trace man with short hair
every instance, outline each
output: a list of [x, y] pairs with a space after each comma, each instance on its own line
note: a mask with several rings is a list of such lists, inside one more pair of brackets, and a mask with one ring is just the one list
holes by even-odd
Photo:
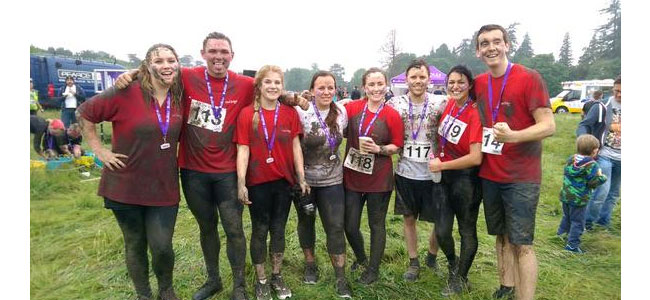
[[506, 54], [511, 46], [504, 27], [497, 25], [486, 25], [481, 27], [476, 36], [476, 56], [483, 61], [488, 68], [487, 72], [476, 77], [475, 88], [481, 122], [484, 128], [483, 133], [482, 150], [485, 154], [479, 173], [482, 180], [485, 216], [489, 235], [496, 235], [496, 253], [501, 286], [493, 295], [496, 298], [512, 297], [515, 292], [518, 299], [533, 299], [537, 280], [537, 261], [533, 247], [536, 208], [539, 200], [541, 177], [541, 159], [542, 145], [541, 140], [553, 134], [555, 130], [555, 124], [545, 83], [537, 71], [509, 62]]
[[[407, 94], [387, 99], [386, 103], [395, 109], [399, 113], [404, 125], [404, 146], [400, 154], [395, 171], [395, 188], [396, 192], [394, 210], [395, 215], [403, 215], [404, 221], [404, 236], [409, 257], [409, 264], [406, 271], [403, 275], [403, 279], [407, 281], [416, 281], [419, 277], [420, 267], [417, 249], [417, 239], [416, 222], [418, 218], [423, 221], [434, 222], [436, 210], [434, 202], [439, 195], [433, 195], [433, 188], [432, 175], [428, 167], [429, 156], [438, 147], [437, 134], [440, 118], [447, 104], [446, 98], [442, 96], [435, 96], [427, 91], [430, 78], [430, 72], [427, 63], [422, 60], [413, 60], [406, 69], [406, 81], [408, 88]], [[436, 257], [438, 249], [435, 233], [432, 231], [429, 238], [429, 250], [426, 257], [426, 265], [438, 272]]]
[[582, 134], [588, 133], [593, 135], [600, 140], [601, 144], [597, 162], [601, 167], [603, 174], [607, 176], [607, 181], [602, 185], [595, 189], [587, 206], [586, 221], [585, 227], [590, 231], [593, 227], [593, 223], [606, 227], [610, 225], [612, 211], [620, 195], [621, 165], [621, 80], [620, 76], [614, 82], [613, 95], [606, 104], [605, 115], [604, 122], [599, 122], [600, 115], [598, 109], [591, 109], [585, 117], [580, 123], [576, 132], [578, 136]]

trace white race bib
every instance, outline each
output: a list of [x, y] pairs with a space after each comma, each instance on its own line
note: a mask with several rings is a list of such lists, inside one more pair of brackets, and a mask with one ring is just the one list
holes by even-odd
[[446, 125], [444, 129], [442, 125], [438, 127], [438, 133], [440, 136], [444, 136], [444, 133], [447, 132], [446, 140], [454, 144], [458, 144], [459, 141], [467, 127], [466, 123], [458, 119], [456, 119], [447, 114], [445, 118], [440, 124]]
[[372, 153], [366, 154], [362, 154], [355, 148], [351, 147], [346, 158], [344, 162], [344, 166], [352, 170], [363, 173], [368, 174], [372, 174], [373, 169], [375, 160], [375, 155]]
[[407, 141], [404, 145], [402, 152], [402, 157], [417, 162], [428, 162], [429, 158], [428, 157], [431, 150], [431, 144], [427, 142]]
[[220, 113], [219, 119], [215, 118], [211, 105], [211, 104], [198, 101], [193, 98], [190, 107], [190, 111], [187, 123], [191, 125], [210, 130], [216, 132], [221, 132], [222, 130], [226, 115], [226, 109], [222, 107]]
[[499, 142], [495, 140], [493, 130], [492, 128], [483, 128], [483, 134], [481, 151], [485, 153], [497, 155], [501, 155], [504, 144]]

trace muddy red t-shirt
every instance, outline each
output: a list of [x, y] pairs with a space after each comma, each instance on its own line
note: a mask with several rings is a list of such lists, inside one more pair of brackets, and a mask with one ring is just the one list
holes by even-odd
[[[512, 130], [523, 130], [535, 124], [532, 112], [538, 108], [550, 108], [549, 95], [544, 81], [537, 71], [515, 64], [512, 68], [505, 87], [496, 120], [492, 121], [492, 113], [489, 102], [487, 85], [488, 81], [487, 73], [477, 76], [475, 80], [475, 90], [477, 98], [480, 119], [484, 128], [492, 128], [494, 122], [506, 122]], [[523, 143], [505, 143], [501, 155], [485, 154], [483, 160], [479, 174], [480, 177], [500, 183], [541, 183], [541, 163], [542, 141], [532, 141]], [[493, 108], [497, 106], [504, 76], [492, 79], [493, 102]]]
[[[271, 164], [266, 162], [269, 157], [264, 131], [261, 119], [255, 131], [252, 122], [254, 113], [254, 109], [252, 105], [245, 107], [237, 118], [236, 134], [233, 140], [236, 144], [248, 145], [250, 150], [249, 160], [246, 178], [246, 186], [252, 186], [284, 178], [292, 185], [296, 183], [294, 163], [293, 146], [293, 138], [303, 133], [298, 115], [293, 107], [280, 104], [280, 108], [278, 113], [276, 135], [271, 154], [274, 161]], [[275, 110], [267, 110], [263, 109], [263, 114], [266, 124], [269, 142], [271, 140], [273, 129]]]
[[[236, 145], [232, 142], [237, 118], [241, 110], [252, 103], [254, 95], [254, 82], [253, 78], [228, 71], [229, 78], [223, 108], [221, 112], [222, 118], [216, 119], [213, 113], [208, 90], [205, 79], [205, 67], [197, 67], [193, 68], [183, 68], [181, 73], [184, 90], [183, 110], [184, 124], [181, 136], [178, 163], [181, 168], [208, 173], [223, 173], [236, 171]], [[215, 107], [219, 107], [226, 77], [220, 79], [208, 76], [210, 83]]]
[[[366, 174], [344, 167], [344, 184], [347, 189], [358, 192], [383, 192], [392, 191], [393, 187], [393, 164], [390, 156], [375, 154], [375, 162], [372, 170], [372, 174]], [[404, 129], [402, 121], [398, 112], [388, 105], [385, 105], [370, 130], [368, 134], [377, 145], [384, 145], [393, 144], [399, 147], [403, 147], [404, 141]], [[348, 116], [348, 126], [346, 130], [346, 136], [347, 138], [345, 155], [347, 156], [351, 147], [359, 149], [358, 131], [363, 110], [367, 101], [367, 97], [351, 102], [345, 106]], [[362, 135], [375, 115], [366, 108], [366, 114], [363, 122]]]
[[[461, 108], [453, 100], [448, 102], [439, 122], [439, 126], [444, 126], [443, 133], [453, 134], [452, 129], [459, 128], [456, 124], [465, 124], [464, 130], [457, 131], [460, 136], [457, 145], [449, 141], [445, 142], [444, 151], [444, 156], [439, 158], [442, 161], [450, 161], [466, 155], [470, 153], [470, 145], [474, 143], [481, 143], [482, 139], [482, 128], [476, 103], [470, 102], [458, 117], [455, 122], [452, 118], [445, 122], [446, 116], [456, 117]], [[439, 141], [438, 145], [442, 145], [442, 137], [438, 135]]]
[[[83, 118], [95, 123], [99, 123], [103, 121], [112, 122], [112, 152], [127, 155], [129, 159], [122, 159], [127, 167], [112, 171], [105, 167], [103, 168], [99, 186], [98, 195], [122, 203], [149, 206], [169, 206], [178, 204], [180, 199], [176, 149], [182, 125], [181, 109], [171, 104], [170, 122], [167, 134], [166, 140], [171, 146], [166, 149], [159, 148], [163, 142], [163, 136], [154, 106], [158, 103], [154, 100], [148, 103], [144, 100], [139, 81], [135, 82], [125, 89], [119, 90], [110, 89], [105, 92], [94, 97], [84, 103], [78, 108]], [[163, 125], [166, 118], [166, 103], [159, 107]]]

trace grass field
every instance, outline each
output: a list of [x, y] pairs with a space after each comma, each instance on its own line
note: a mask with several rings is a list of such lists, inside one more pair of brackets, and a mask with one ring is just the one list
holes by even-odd
[[[111, 212], [103, 208], [103, 200], [96, 195], [98, 181], [80, 182], [83, 178], [75, 171], [30, 172], [30, 293], [32, 299], [121, 299], [134, 298], [133, 288], [125, 268], [122, 235]], [[562, 214], [558, 196], [562, 180], [562, 166], [567, 156], [574, 152], [574, 131], [580, 116], [574, 115], [557, 115], [556, 120], [557, 130], [555, 135], [544, 141], [543, 166], [543, 179], [535, 233], [535, 247], [539, 264], [539, 276], [536, 299], [621, 299], [621, 262], [620, 205], [615, 209], [612, 229], [598, 229], [583, 235], [583, 248], [588, 254], [576, 255], [563, 250], [564, 242], [554, 235]], [[387, 220], [387, 245], [380, 273], [380, 280], [367, 288], [354, 282], [359, 274], [348, 273], [355, 299], [442, 299], [439, 293], [446, 280], [425, 269], [417, 283], [405, 283], [401, 277], [409, 261], [403, 238], [401, 217], [393, 215], [392, 199]], [[317, 256], [321, 277], [318, 284], [310, 286], [301, 283], [302, 256], [296, 231], [296, 215], [292, 211], [287, 227], [285, 260], [283, 274], [288, 285], [293, 289], [294, 299], [334, 299], [334, 275], [325, 250], [325, 236], [321, 224], [317, 222]], [[182, 198], [173, 242], [176, 255], [174, 283], [178, 295], [183, 299], [190, 299], [192, 294], [204, 281], [204, 265], [199, 243], [198, 226]], [[494, 237], [487, 235], [482, 207], [478, 221], [479, 249], [469, 275], [473, 288], [471, 292], [451, 299], [488, 299], [499, 284], [497, 275]], [[212, 299], [228, 299], [231, 283], [230, 269], [225, 253], [225, 233], [219, 228], [222, 245], [220, 267], [225, 290]], [[430, 224], [418, 223], [418, 231], [420, 259], [423, 264]], [[249, 295], [253, 295], [254, 272], [248, 256], [246, 273]], [[248, 238], [251, 230], [249, 214], [244, 211], [244, 230]], [[362, 230], [369, 248], [369, 230], [364, 216]], [[353, 258], [352, 250], [348, 247], [348, 268]], [[58, 117], [58, 112], [47, 111], [45, 117]], [[440, 252], [438, 262], [442, 267], [445, 263], [444, 255]], [[155, 278], [151, 271], [151, 282], [155, 291]], [[99, 177], [99, 172], [93, 171], [92, 177]], [[31, 149], [31, 159], [38, 158]], [[460, 238], [454, 234], [457, 245]], [[106, 131], [111, 132], [108, 124]]]

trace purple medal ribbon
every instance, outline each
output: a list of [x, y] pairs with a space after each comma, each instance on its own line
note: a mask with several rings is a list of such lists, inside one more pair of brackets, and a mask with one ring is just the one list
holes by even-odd
[[425, 93], [425, 100], [423, 109], [421, 113], [420, 122], [418, 126], [416, 131], [413, 131], [414, 126], [413, 123], [413, 105], [410, 96], [408, 97], [409, 99], [409, 119], [411, 126], [412, 134], [412, 138], [414, 141], [416, 140], [422, 125], [426, 112], [428, 104], [428, 94]]
[[165, 100], [166, 104], [166, 119], [164, 124], [163, 125], [162, 119], [158, 105], [156, 99], [154, 99], [153, 103], [156, 113], [160, 129], [161, 129], [164, 143], [166, 143], [166, 137], [169, 127], [170, 122], [171, 98], [171, 92], [168, 91], [167, 96]]
[[[456, 114], [452, 121], [448, 128], [447, 126], [446, 128], [448, 121], [449, 123], [449, 118], [447, 119], [443, 125], [443, 130], [444, 132], [441, 140], [440, 155], [442, 157], [444, 157], [444, 147], [446, 146], [447, 140], [446, 138], [455, 121], [464, 111], [467, 107], [470, 102], [471, 102], [471, 98], [468, 98], [463, 105]], [[454, 106], [450, 111], [449, 116], [453, 111], [453, 109], [456, 105], [455, 101], [453, 102]]]
[[220, 102], [218, 109], [215, 107], [214, 100], [213, 92], [211, 86], [208, 75], [207, 66], [204, 71], [205, 79], [207, 88], [212, 110], [215, 118], [217, 121], [220, 117], [221, 110], [224, 104], [225, 100], [226, 91], [228, 86], [229, 76], [227, 71], [226, 73], [225, 80], [224, 82], [223, 89]]
[[492, 121], [493, 125], [496, 120], [498, 113], [498, 112], [503, 95], [503, 94], [509, 74], [511, 70], [512, 64], [508, 63], [507, 67], [502, 84], [499, 100], [495, 108], [493, 110], [493, 97], [492, 92], [493, 94], [492, 83], [492, 77], [490, 73], [488, 73], [488, 95], [490, 108], [492, 111]]
[[315, 111], [317, 117], [321, 126], [321, 129], [325, 132], [329, 145], [332, 155], [334, 154], [334, 150], [336, 146], [336, 141], [334, 137], [332, 136], [326, 123], [324, 122], [316, 105], [315, 100], [312, 100], [312, 104]]
[[270, 141], [269, 142], [269, 138], [266, 124], [265, 119], [263, 115], [263, 110], [261, 106], [260, 105], [259, 112], [259, 113], [261, 121], [265, 136], [265, 140], [266, 142], [269, 155], [269, 158], [271, 158], [271, 154], [274, 143], [276, 137], [277, 121], [279, 113], [280, 105], [279, 103], [276, 103], [276, 107], [274, 115], [274, 122], [272, 134]]
[[364, 107], [362, 115], [360, 121], [358, 131], [358, 135], [361, 136], [367, 136], [370, 130], [370, 129], [376, 120], [378, 116], [384, 107], [385, 102], [382, 102], [374, 116], [369, 123], [363, 135], [361, 135], [362, 128], [364, 119], [365, 119], [366, 111], [368, 108], [368, 102], [367, 102]]

